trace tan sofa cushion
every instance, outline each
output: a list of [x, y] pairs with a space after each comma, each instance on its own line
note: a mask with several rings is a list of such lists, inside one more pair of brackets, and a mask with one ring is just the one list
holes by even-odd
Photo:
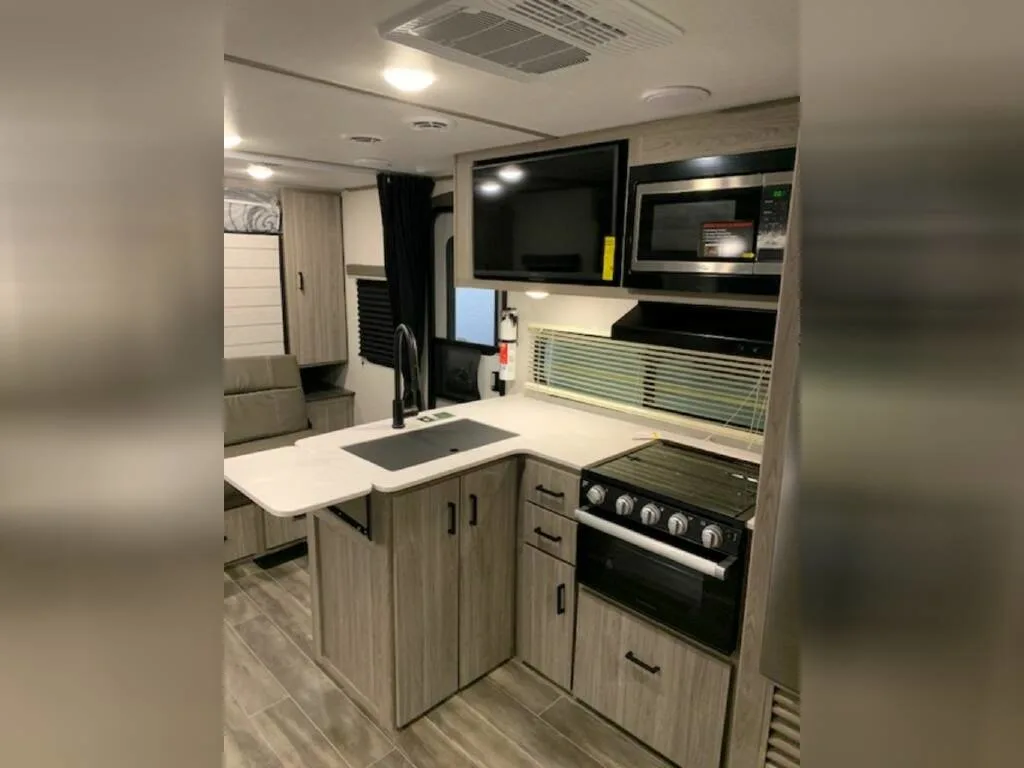
[[[224, 457], [228, 458], [255, 452], [292, 445], [298, 440], [317, 434], [314, 430], [306, 429], [300, 431], [224, 447]], [[249, 499], [225, 481], [224, 485], [225, 509], [229, 509], [249, 503]]]
[[290, 355], [246, 357], [224, 359], [224, 444], [231, 445], [300, 431], [309, 427], [299, 368], [295, 357]]
[[295, 357], [289, 355], [224, 358], [223, 374], [224, 378], [224, 394], [228, 395], [272, 389], [301, 387], [300, 373]]

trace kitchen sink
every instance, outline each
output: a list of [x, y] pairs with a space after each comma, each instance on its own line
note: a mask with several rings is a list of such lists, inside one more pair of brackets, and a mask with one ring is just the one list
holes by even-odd
[[344, 447], [341, 449], [389, 471], [396, 471], [438, 459], [456, 453], [519, 436], [516, 434], [468, 419], [460, 419], [435, 426], [400, 432], [394, 435]]

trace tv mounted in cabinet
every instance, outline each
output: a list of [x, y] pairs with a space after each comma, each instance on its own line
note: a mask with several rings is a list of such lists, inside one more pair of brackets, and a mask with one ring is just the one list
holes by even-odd
[[604, 285], [616, 286], [621, 283], [621, 258], [627, 170], [628, 142], [616, 141], [478, 162], [473, 164], [473, 275], [480, 279]]

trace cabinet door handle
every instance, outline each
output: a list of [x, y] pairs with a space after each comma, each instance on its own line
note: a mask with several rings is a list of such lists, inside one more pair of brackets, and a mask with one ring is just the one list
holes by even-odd
[[298, 288], [300, 292], [304, 292], [304, 275], [302, 271], [298, 271], [297, 275], [298, 277]]
[[560, 492], [552, 491], [546, 488], [542, 484], [538, 484], [535, 488], [536, 491], [555, 498], [564, 498], [565, 495], [564, 492]]
[[449, 535], [456, 536], [456, 504], [452, 502], [448, 502], [449, 521], [448, 530]]
[[554, 543], [562, 542], [562, 536], [554, 536], [545, 532], [540, 526], [534, 528], [534, 533]]
[[224, 538], [224, 542], [228, 542], [228, 540], [229, 540], [227, 535], [224, 535], [223, 540]]
[[566, 612], [565, 599], [565, 594], [566, 586], [563, 582], [556, 587], [556, 611], [557, 615], [561, 615]]
[[469, 524], [472, 526], [477, 526], [478, 522], [478, 497], [474, 494], [470, 494], [471, 512]]
[[661, 671], [661, 666], [650, 666], [635, 656], [632, 651], [628, 651], [625, 655], [625, 659], [633, 663], [651, 674], [657, 674]]

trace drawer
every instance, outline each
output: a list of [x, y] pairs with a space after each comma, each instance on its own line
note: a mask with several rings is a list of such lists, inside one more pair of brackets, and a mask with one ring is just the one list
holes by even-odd
[[584, 590], [579, 591], [573, 692], [577, 697], [674, 762], [692, 768], [718, 768], [722, 751], [731, 674], [729, 665], [702, 652], [680, 639]]
[[532, 545], [541, 551], [574, 565], [576, 561], [576, 522], [529, 502], [524, 502], [521, 514], [521, 541]]
[[578, 501], [580, 478], [578, 474], [527, 458], [525, 464], [520, 495], [522, 499], [571, 518]]
[[263, 510], [251, 503], [225, 510], [224, 515], [224, 562], [227, 563], [260, 552], [260, 544]]
[[264, 531], [265, 549], [269, 550], [286, 543], [306, 538], [307, 532], [307, 515], [303, 514], [292, 517], [279, 517], [264, 511]]

